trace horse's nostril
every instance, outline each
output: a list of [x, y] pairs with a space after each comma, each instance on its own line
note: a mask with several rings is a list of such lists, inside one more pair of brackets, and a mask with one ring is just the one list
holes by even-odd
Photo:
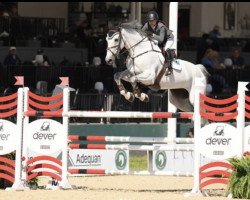
[[112, 62], [113, 64], [112, 59], [110, 59], [106, 62], [109, 64], [112, 64]]

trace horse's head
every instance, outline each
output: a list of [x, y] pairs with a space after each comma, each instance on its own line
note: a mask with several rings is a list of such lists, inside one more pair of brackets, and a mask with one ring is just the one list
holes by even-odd
[[122, 49], [124, 48], [124, 43], [121, 36], [120, 30], [110, 30], [107, 35], [106, 39], [107, 43], [107, 52], [105, 60], [108, 65], [112, 65], [115, 66], [115, 59], [118, 58], [121, 50]]

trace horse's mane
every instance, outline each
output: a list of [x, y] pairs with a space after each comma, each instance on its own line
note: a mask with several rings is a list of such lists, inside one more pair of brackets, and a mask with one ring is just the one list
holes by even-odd
[[[148, 35], [142, 30], [142, 26], [144, 26], [137, 20], [132, 20], [134, 21], [123, 23], [122, 23], [119, 25], [115, 27], [113, 27], [109, 30], [108, 35], [108, 37], [112, 37], [114, 34], [118, 32], [120, 28], [126, 29], [128, 32], [132, 33], [136, 32], [140, 34], [143, 38], [144, 36], [148, 37]], [[149, 38], [150, 40], [152, 39], [150, 38]]]
[[142, 35], [146, 36], [146, 34], [143, 30], [142, 32], [142, 24], [137, 20], [133, 20], [133, 21], [120, 24], [120, 26], [118, 27], [123, 28], [130, 31], [136, 31]]
[[121, 29], [122, 28], [129, 29], [141, 29], [142, 28], [142, 24], [137, 20], [133, 20], [133, 21], [120, 24]]

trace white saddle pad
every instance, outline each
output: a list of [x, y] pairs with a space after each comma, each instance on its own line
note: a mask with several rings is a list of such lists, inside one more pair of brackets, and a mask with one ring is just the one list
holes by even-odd
[[172, 62], [172, 68], [178, 70], [182, 70], [182, 67], [179, 62], [178, 59], [174, 59]]

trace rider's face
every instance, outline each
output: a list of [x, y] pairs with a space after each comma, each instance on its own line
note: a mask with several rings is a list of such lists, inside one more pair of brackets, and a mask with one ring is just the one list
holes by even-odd
[[150, 20], [148, 21], [150, 26], [155, 26], [157, 21], [158, 20]]

